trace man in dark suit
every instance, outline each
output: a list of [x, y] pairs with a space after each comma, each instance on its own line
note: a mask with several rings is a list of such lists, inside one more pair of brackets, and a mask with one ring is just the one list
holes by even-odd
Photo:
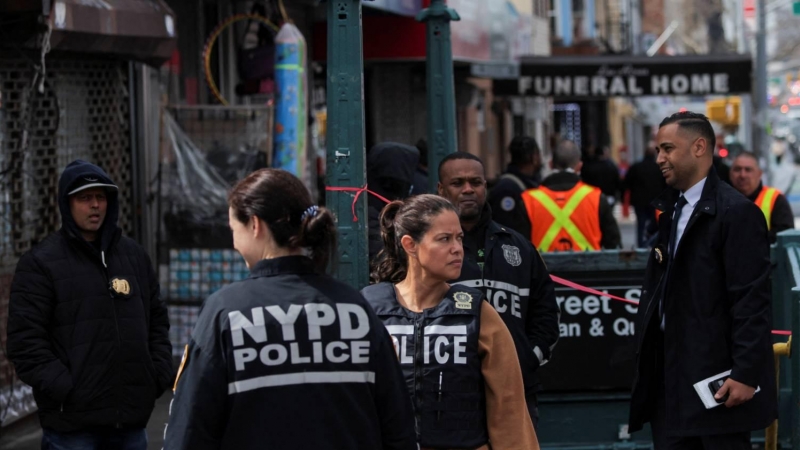
[[[637, 431], [646, 422], [651, 422], [655, 449], [750, 449], [750, 431], [766, 428], [777, 416], [775, 375], [772, 352], [769, 278], [770, 264], [768, 234], [764, 216], [754, 203], [720, 180], [713, 167], [714, 133], [708, 119], [700, 113], [682, 112], [666, 118], [660, 125], [657, 137], [659, 167], [670, 188], [656, 200], [655, 205], [661, 212], [658, 240], [648, 263], [637, 320], [638, 356], [630, 412], [630, 430]], [[725, 381], [713, 396], [709, 382], [718, 379]], [[708, 394], [713, 407], [708, 410], [699, 393]]]

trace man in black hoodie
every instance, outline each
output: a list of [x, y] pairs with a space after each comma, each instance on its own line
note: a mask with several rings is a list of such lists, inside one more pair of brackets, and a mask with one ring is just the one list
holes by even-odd
[[69, 164], [59, 179], [58, 198], [63, 227], [20, 258], [11, 287], [8, 327], [8, 354], [20, 379], [32, 387], [43, 431], [42, 449], [99, 449], [144, 450], [148, 446], [145, 429], [156, 400], [171, 384], [173, 373], [167, 308], [161, 300], [156, 276], [146, 252], [131, 239], [122, 236], [118, 226], [118, 188], [101, 168], [79, 159]]
[[[416, 147], [393, 142], [383, 142], [372, 147], [367, 156], [367, 176], [369, 189], [390, 201], [403, 199], [410, 196], [414, 181], [414, 176], [419, 159], [420, 152]], [[369, 257], [372, 262], [384, 246], [380, 233], [379, 215], [387, 202], [370, 194], [368, 202]]]

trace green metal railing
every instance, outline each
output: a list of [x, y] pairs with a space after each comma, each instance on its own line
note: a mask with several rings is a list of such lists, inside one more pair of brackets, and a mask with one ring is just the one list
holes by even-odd
[[[631, 435], [626, 431], [630, 396], [626, 390], [577, 390], [566, 392], [548, 392], [545, 384], [546, 391], [540, 395], [540, 413], [539, 436], [542, 449], [577, 450], [598, 450], [647, 449], [652, 448], [649, 428]], [[649, 252], [603, 251], [599, 252], [543, 254], [543, 257], [550, 271], [560, 277], [593, 287], [606, 278], [628, 279], [624, 284], [633, 284], [636, 278], [642, 279]], [[793, 335], [800, 334], [800, 231], [791, 230], [779, 234], [777, 243], [771, 248], [773, 267], [772, 277], [773, 329], [791, 330]], [[782, 355], [778, 372], [779, 386], [779, 418], [776, 437], [769, 440], [784, 448], [800, 449], [800, 358], [791, 350], [788, 362]], [[552, 364], [563, 358], [581, 357], [567, 350], [565, 337], [556, 348]], [[756, 432], [752, 437], [753, 444], [765, 444], [767, 439], [764, 432]], [[788, 336], [775, 336], [774, 343], [786, 343]]]

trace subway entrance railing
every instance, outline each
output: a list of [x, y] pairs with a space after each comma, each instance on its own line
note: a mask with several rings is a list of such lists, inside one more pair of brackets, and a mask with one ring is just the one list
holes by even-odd
[[[561, 309], [561, 337], [550, 362], [540, 369], [540, 378], [544, 389], [539, 398], [540, 419], [539, 438], [542, 448], [579, 450], [602, 449], [652, 449], [650, 428], [631, 434], [628, 430], [628, 411], [635, 358], [634, 323], [637, 306], [611, 297], [638, 301], [650, 250], [574, 253], [552, 253], [542, 255], [552, 275], [608, 294], [608, 297], [557, 284], [556, 296]], [[778, 242], [772, 249], [773, 329], [800, 332], [800, 231], [787, 231], [779, 235]], [[776, 434], [767, 439], [765, 431], [753, 432], [752, 443], [760, 447], [767, 441], [779, 448], [800, 448], [800, 358], [779, 355], [779, 417]], [[790, 338], [785, 335], [773, 335], [775, 344], [785, 344]], [[785, 345], [778, 345], [779, 353], [790, 353]]]

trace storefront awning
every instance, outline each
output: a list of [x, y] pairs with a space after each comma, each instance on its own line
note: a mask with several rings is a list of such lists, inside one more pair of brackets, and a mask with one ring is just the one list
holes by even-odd
[[752, 58], [746, 55], [687, 55], [683, 56], [602, 56], [580, 57], [523, 57], [520, 61], [520, 76], [515, 79], [501, 79], [494, 82], [494, 94], [501, 96], [536, 96], [566, 99], [599, 99], [617, 96], [727, 95], [731, 94], [750, 93], [752, 89]]
[[109, 54], [159, 65], [170, 58], [177, 44], [176, 23], [175, 15], [163, 0], [12, 0], [8, 2], [0, 1], [0, 14], [18, 28], [10, 30], [8, 34], [18, 41], [29, 45], [35, 41], [35, 23], [40, 15], [47, 15], [53, 30], [50, 38], [50, 48], [56, 50]]

